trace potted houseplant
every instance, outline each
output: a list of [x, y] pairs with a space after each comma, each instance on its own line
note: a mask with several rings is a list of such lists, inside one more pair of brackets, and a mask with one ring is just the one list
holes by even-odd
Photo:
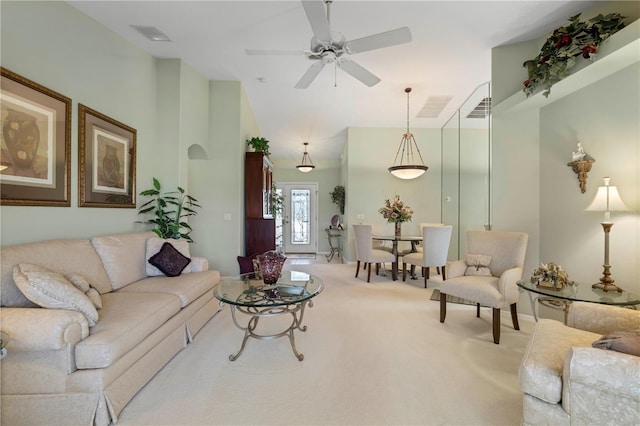
[[253, 137], [250, 139], [246, 139], [246, 143], [253, 148], [255, 152], [262, 152], [267, 155], [270, 155], [269, 148], [269, 140], [262, 137]]
[[334, 189], [330, 194], [332, 202], [338, 206], [341, 214], [344, 214], [345, 202], [345, 187], [341, 185], [337, 185]]
[[194, 242], [190, 235], [192, 230], [189, 224], [183, 220], [184, 218], [197, 215], [199, 213], [194, 209], [202, 207], [196, 199], [185, 193], [184, 189], [180, 187], [175, 191], [165, 193], [161, 192], [161, 184], [154, 176], [153, 181], [153, 188], [141, 192], [139, 195], [153, 197], [153, 198], [141, 205], [138, 213], [143, 214], [152, 213], [154, 217], [142, 223], [154, 224], [155, 228], [151, 230], [161, 238], [168, 239], [178, 239], [182, 238], [190, 242]]

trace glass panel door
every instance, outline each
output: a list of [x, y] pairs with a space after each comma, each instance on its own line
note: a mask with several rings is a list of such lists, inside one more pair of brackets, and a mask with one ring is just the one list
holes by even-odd
[[285, 253], [316, 253], [317, 249], [317, 184], [283, 184], [282, 186], [285, 197], [285, 220], [286, 224], [283, 228], [283, 242]]

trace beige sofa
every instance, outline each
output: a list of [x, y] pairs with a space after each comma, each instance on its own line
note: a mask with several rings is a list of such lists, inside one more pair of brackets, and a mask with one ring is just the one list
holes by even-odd
[[[177, 353], [193, 340], [194, 336], [220, 309], [212, 290], [220, 278], [219, 272], [208, 269], [207, 259], [191, 258], [191, 272], [174, 277], [160, 276], [147, 277], [147, 240], [156, 236], [150, 232], [98, 236], [89, 240], [53, 240], [1, 248], [1, 288], [0, 329], [9, 334], [8, 354], [1, 362], [1, 424], [27, 424], [104, 425], [117, 422], [118, 415], [135, 394]], [[92, 328], [84, 314], [75, 310], [38, 308], [22, 294], [13, 279], [13, 266], [26, 263], [35, 264], [64, 275], [81, 274], [101, 294], [102, 308], [98, 310], [98, 321]]]
[[640, 357], [622, 352], [592, 347], [593, 343], [607, 333], [621, 331], [640, 331], [640, 311], [610, 306], [575, 301], [570, 306], [566, 325], [554, 320], [542, 319], [537, 323], [531, 336], [520, 367], [520, 384], [523, 395], [523, 425], [640, 425]]

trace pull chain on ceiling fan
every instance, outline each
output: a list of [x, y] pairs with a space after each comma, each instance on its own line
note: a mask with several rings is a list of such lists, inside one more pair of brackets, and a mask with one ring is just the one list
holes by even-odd
[[[294, 87], [305, 90], [312, 83], [326, 65], [333, 63], [335, 68], [339, 68], [368, 86], [371, 87], [381, 81], [377, 76], [344, 55], [351, 55], [356, 53], [388, 47], [412, 41], [411, 33], [408, 27], [404, 27], [348, 41], [340, 32], [331, 31], [330, 22], [330, 8], [333, 0], [301, 1], [313, 33], [310, 44], [310, 51], [257, 50], [246, 49], [247, 55], [304, 55], [309, 59], [315, 61], [308, 69]], [[326, 3], [326, 13], [324, 5]]]

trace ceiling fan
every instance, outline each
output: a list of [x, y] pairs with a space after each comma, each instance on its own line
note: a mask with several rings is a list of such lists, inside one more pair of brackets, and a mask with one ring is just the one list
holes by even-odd
[[[332, 0], [303, 1], [302, 3], [313, 33], [310, 44], [310, 51], [255, 50], [246, 49], [247, 55], [304, 55], [314, 62], [294, 87], [302, 90], [308, 87], [327, 64], [333, 64], [371, 88], [382, 80], [344, 55], [357, 53], [396, 45], [412, 41], [411, 33], [408, 27], [404, 27], [348, 41], [341, 33], [330, 30], [330, 8]], [[326, 14], [323, 4], [326, 4]]]

